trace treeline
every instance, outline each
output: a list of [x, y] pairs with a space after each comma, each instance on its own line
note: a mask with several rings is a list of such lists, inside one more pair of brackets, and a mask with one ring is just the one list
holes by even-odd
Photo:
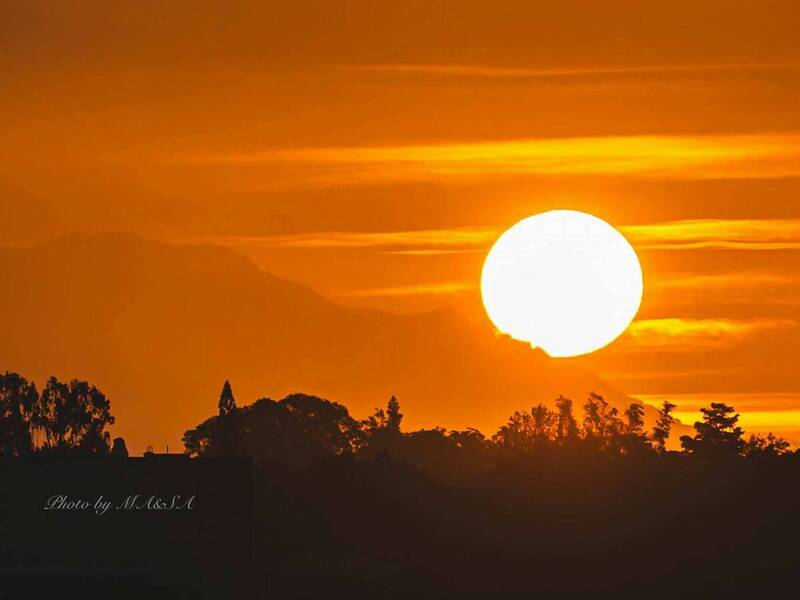
[[646, 429], [643, 404], [633, 403], [621, 413], [600, 395], [592, 393], [581, 407], [582, 419], [576, 417], [572, 400], [563, 396], [556, 399], [554, 411], [541, 403], [526, 411], [518, 411], [489, 439], [476, 429], [446, 431], [442, 428], [405, 432], [401, 430], [403, 416], [397, 399], [392, 397], [385, 408], [362, 420], [354, 419], [343, 405], [309, 395], [295, 394], [278, 401], [264, 398], [248, 406], [237, 407], [230, 384], [226, 380], [218, 404], [218, 413], [184, 434], [186, 452], [194, 456], [248, 456], [305, 467], [316, 460], [339, 456], [351, 456], [358, 459], [394, 459], [432, 472], [456, 474], [490, 469], [500, 461], [543, 455], [556, 456], [570, 454], [613, 457], [675, 456], [684, 455], [708, 461], [762, 457], [779, 457], [790, 453], [790, 443], [772, 434], [745, 437], [733, 408], [719, 402], [701, 410], [703, 418], [694, 425], [695, 435], [680, 437], [682, 452], [668, 451], [667, 446], [674, 422], [674, 404], [664, 402], [652, 427]]
[[561, 396], [552, 407], [540, 405], [513, 414], [491, 438], [474, 429], [405, 431], [401, 405], [395, 398], [365, 419], [354, 419], [343, 405], [302, 394], [237, 407], [230, 385], [225, 384], [215, 415], [184, 434], [185, 449], [194, 456], [246, 455], [254, 458], [255, 562], [264, 569], [273, 597], [430, 598], [631, 597], [675, 598], [686, 597], [753, 597], [764, 594], [764, 582], [797, 583], [795, 540], [800, 531], [796, 508], [800, 456], [775, 436], [745, 438], [732, 407], [717, 403], [705, 408], [693, 434], [676, 443], [672, 404], [645, 422], [640, 403], [619, 410], [594, 393], [579, 405]]
[[[591, 451], [622, 455], [663, 454], [667, 452], [667, 443], [675, 420], [672, 413], [676, 406], [666, 400], [659, 410], [655, 424], [648, 432], [645, 428], [644, 409], [643, 404], [631, 403], [622, 415], [599, 394], [591, 393], [582, 407], [584, 419], [580, 425], [573, 415], [572, 401], [561, 395], [555, 402], [556, 410], [552, 411], [540, 403], [529, 411], [515, 412], [492, 438], [493, 443], [501, 449], [524, 453], [555, 446], [580, 446]], [[790, 452], [791, 443], [770, 433], [765, 436], [753, 434], [746, 438], [738, 422], [739, 417], [734, 408], [723, 403], [711, 403], [709, 407], [700, 409], [702, 420], [694, 424], [695, 436], [684, 435], [679, 438], [683, 453], [707, 460], [719, 460], [728, 458], [784, 455]]]
[[27, 456], [35, 454], [53, 455], [104, 454], [110, 453], [110, 436], [105, 427], [114, 423], [110, 402], [106, 396], [94, 386], [85, 381], [73, 380], [69, 382], [60, 382], [55, 376], [49, 379], [40, 393], [35, 384], [17, 373], [6, 372], [0, 376], [0, 456]]
[[[678, 453], [666, 450], [674, 421], [674, 404], [664, 402], [652, 427], [646, 429], [643, 404], [632, 403], [622, 412], [593, 392], [582, 405], [578, 419], [572, 400], [560, 395], [553, 410], [542, 404], [512, 414], [490, 439], [476, 429], [448, 430], [441, 428], [404, 432], [401, 428], [403, 417], [398, 400], [392, 396], [385, 409], [378, 409], [366, 419], [355, 419], [343, 405], [310, 395], [294, 394], [278, 401], [265, 398], [238, 408], [230, 383], [225, 381], [217, 406], [217, 414], [183, 434], [184, 450], [192, 456], [251, 456], [301, 467], [332, 456], [352, 456], [359, 459], [395, 459], [430, 470], [442, 472], [489, 469], [499, 460], [565, 452], [609, 456], [654, 456]], [[39, 393], [35, 384], [15, 372], [0, 374], [0, 456], [110, 454], [110, 436], [105, 427], [114, 423], [109, 399], [96, 387], [85, 381], [62, 382], [52, 376]], [[723, 403], [714, 403], [701, 410], [702, 420], [694, 424], [695, 435], [680, 437], [681, 454], [707, 460], [781, 456], [789, 454], [800, 456], [800, 451], [791, 452], [789, 442], [772, 434], [745, 436], [733, 408]]]

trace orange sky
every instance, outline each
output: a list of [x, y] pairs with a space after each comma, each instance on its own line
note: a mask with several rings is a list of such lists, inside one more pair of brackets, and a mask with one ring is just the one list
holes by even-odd
[[69, 232], [131, 231], [162, 240], [216, 243], [243, 253], [274, 274], [308, 285], [339, 303], [411, 313], [453, 304], [478, 323], [484, 319], [476, 288], [483, 256], [499, 232], [524, 216], [556, 207], [590, 211], [617, 226], [637, 248], [645, 272], [643, 307], [630, 331], [607, 349], [573, 361], [644, 401], [674, 400], [689, 420], [706, 401], [725, 399], [744, 412], [745, 427], [777, 430], [800, 440], [800, 383], [796, 355], [800, 342], [800, 116], [800, 10], [795, 2], [557, 2], [295, 2], [289, 3], [31, 2], [0, 2], [0, 75], [4, 81], [0, 102], [0, 243], [25, 244]]

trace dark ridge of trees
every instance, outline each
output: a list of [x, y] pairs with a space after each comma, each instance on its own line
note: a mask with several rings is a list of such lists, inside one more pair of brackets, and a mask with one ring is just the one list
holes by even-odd
[[225, 381], [218, 406], [219, 413], [185, 433], [183, 439], [187, 454], [194, 456], [249, 456], [302, 468], [319, 460], [348, 456], [363, 461], [401, 462], [432, 473], [455, 478], [491, 470], [501, 463], [539, 456], [556, 457], [570, 453], [585, 456], [630, 457], [682, 456], [714, 462], [730, 458], [775, 457], [789, 453], [790, 443], [772, 434], [765, 436], [752, 435], [746, 442], [732, 407], [716, 403], [702, 410], [703, 419], [695, 424], [695, 435], [681, 437], [683, 452], [667, 452], [667, 443], [672, 429], [674, 404], [665, 401], [652, 428], [646, 430], [643, 404], [633, 403], [621, 412], [598, 394], [591, 393], [582, 406], [582, 421], [575, 416], [571, 399], [561, 396], [556, 399], [554, 411], [542, 404], [513, 413], [490, 439], [477, 430], [448, 431], [442, 428], [406, 432], [401, 429], [403, 417], [399, 401], [392, 395], [385, 408], [376, 408], [373, 414], [362, 420], [354, 419], [343, 405], [306, 394], [294, 394], [278, 401], [264, 398], [248, 406], [237, 408], [230, 383]]
[[[347, 455], [363, 460], [398, 460], [443, 474], [462, 474], [491, 468], [498, 460], [567, 450], [614, 456], [676, 455], [665, 448], [672, 429], [674, 404], [664, 402], [652, 431], [645, 430], [643, 405], [634, 402], [621, 413], [598, 394], [591, 393], [582, 406], [581, 424], [574, 414], [572, 399], [558, 396], [554, 411], [540, 403], [528, 410], [515, 411], [490, 439], [475, 429], [448, 431], [442, 428], [409, 432], [401, 431], [403, 416], [398, 399], [392, 395], [385, 408], [377, 408], [367, 419], [355, 420], [343, 405], [306, 394], [293, 394], [279, 401], [264, 398], [248, 406], [238, 407], [231, 384], [225, 380], [217, 405], [218, 413], [184, 434], [185, 451], [192, 456], [249, 456], [301, 466], [329, 457]], [[15, 372], [5, 372], [0, 378], [0, 452], [1, 456], [103, 454], [111, 453], [110, 435], [104, 428], [114, 423], [109, 399], [87, 381], [72, 380], [66, 384], [51, 376], [40, 394], [34, 384]], [[745, 436], [733, 407], [714, 402], [702, 410], [702, 420], [694, 424], [695, 436], [681, 436], [682, 455], [714, 462], [740, 458], [767, 458], [790, 454], [790, 443], [774, 434]], [[115, 456], [128, 453], [123, 444], [115, 446]]]
[[[362, 421], [352, 417], [345, 406], [310, 395], [295, 393], [279, 401], [264, 398], [248, 406], [238, 407], [231, 384], [226, 380], [221, 389], [216, 415], [184, 433], [183, 440], [186, 452], [192, 456], [246, 456], [280, 462], [296, 467], [337, 456], [351, 456], [360, 460], [400, 461], [433, 472], [454, 477], [487, 470], [501, 462], [522, 457], [565, 452], [611, 456], [631, 456], [678, 455], [665, 449], [672, 429], [674, 404], [665, 401], [651, 431], [645, 430], [643, 405], [634, 402], [621, 412], [602, 397], [592, 392], [582, 406], [582, 421], [575, 417], [572, 400], [559, 395], [553, 410], [540, 403], [528, 410], [515, 411], [490, 439], [475, 429], [448, 431], [442, 428], [407, 432], [402, 431], [403, 416], [398, 399], [392, 395], [387, 404]], [[0, 374], [0, 456], [111, 454], [111, 445], [106, 426], [114, 423], [110, 401], [99, 389], [85, 381], [73, 380], [65, 384], [52, 376], [39, 394], [35, 384], [14, 372]], [[681, 437], [682, 455], [709, 462], [748, 458], [767, 459], [792, 453], [790, 443], [774, 434], [745, 436], [733, 407], [716, 402], [701, 410], [702, 420], [694, 424], [695, 435]], [[123, 440], [115, 442], [114, 455], [127, 455]]]
[[[739, 447], [735, 424], [731, 428], [732, 413], [719, 407], [706, 411], [682, 452], [667, 450], [674, 406], [665, 403], [651, 428], [645, 427], [640, 403], [616, 411], [595, 394], [585, 401], [587, 410], [577, 418], [571, 400], [560, 396], [554, 410], [542, 404], [514, 412], [490, 440], [474, 429], [408, 431], [390, 426], [389, 406], [355, 422], [340, 405], [317, 398], [307, 400], [318, 407], [335, 407], [340, 429], [351, 442], [318, 446], [315, 460], [287, 468], [291, 456], [271, 455], [268, 461], [255, 451], [258, 565], [267, 572], [274, 597], [456, 598], [681, 598], [687, 595], [712, 598], [755, 597], [771, 589], [800, 589], [796, 571], [796, 536], [800, 534], [800, 520], [795, 509], [800, 456], [776, 435], [753, 436]], [[736, 458], [707, 449], [721, 439], [739, 451]]]
[[[596, 393], [577, 403], [561, 395], [552, 408], [543, 404], [514, 412], [490, 439], [475, 429], [451, 431], [440, 428], [408, 431], [397, 397], [362, 420], [354, 418], [343, 405], [306, 394], [293, 394], [278, 401], [264, 398], [244, 407], [237, 405], [233, 387], [226, 382], [218, 399], [209, 398], [210, 417], [183, 435], [186, 452], [193, 456], [250, 456], [246, 471], [252, 475], [252, 556], [253, 580], [267, 583], [270, 598], [601, 598], [760, 597], [781, 586], [800, 591], [795, 549], [800, 523], [796, 509], [800, 468], [800, 454], [775, 434], [744, 436], [733, 408], [717, 403], [704, 410], [691, 436], [683, 436], [681, 452], [667, 450], [675, 406], [665, 402], [654, 423], [645, 423], [641, 403], [618, 410]], [[49, 434], [18, 423], [47, 423], [40, 394], [18, 375], [8, 374], [0, 379], [3, 448], [14, 456], [47, 448], [95, 448], [78, 440], [104, 437], [97, 425], [107, 411], [90, 385], [48, 383], [53, 401], [72, 395], [83, 416], [74, 427], [52, 427]], [[141, 461], [151, 472], [220, 463], [212, 461]], [[115, 440], [112, 456], [124, 456], [124, 444]], [[111, 460], [89, 462], [116, 468], [121, 464]], [[229, 571], [219, 585], [240, 580]], [[203, 597], [238, 597], [232, 592]], [[240, 505], [225, 502], [223, 511]], [[196, 562], [197, 572], [209, 567]]]
[[85, 381], [73, 380], [65, 384], [52, 376], [39, 394], [34, 383], [16, 373], [6, 372], [0, 376], [0, 456], [25, 456], [36, 454], [65, 456], [83, 454], [107, 455], [110, 451], [110, 434], [104, 429], [114, 423], [110, 402], [104, 394], [94, 386]]

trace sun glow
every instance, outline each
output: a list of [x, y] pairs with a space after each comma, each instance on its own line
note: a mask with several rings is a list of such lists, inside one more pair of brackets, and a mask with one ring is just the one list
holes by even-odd
[[568, 210], [554, 210], [529, 217], [517, 223], [500, 236], [487, 255], [481, 276], [481, 291], [484, 305], [491, 321], [502, 332], [541, 348], [552, 357], [566, 357], [590, 353], [607, 345], [624, 332], [638, 311], [643, 288], [641, 267], [637, 255], [626, 239], [608, 223], [589, 214]]

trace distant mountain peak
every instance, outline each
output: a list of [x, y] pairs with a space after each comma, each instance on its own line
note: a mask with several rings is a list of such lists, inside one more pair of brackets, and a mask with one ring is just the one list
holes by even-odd
[[571, 397], [579, 407], [590, 390], [605, 394], [612, 403], [623, 404], [632, 400], [588, 372], [557, 361], [509, 337], [496, 335], [488, 321], [483, 328], [449, 307], [418, 315], [401, 315], [340, 306], [304, 286], [275, 277], [257, 268], [251, 261], [224, 247], [154, 241], [134, 234], [117, 232], [101, 234], [71, 234], [26, 248], [0, 250], [5, 285], [15, 293], [0, 295], [0, 307], [8, 324], [0, 350], [0, 367], [20, 371], [41, 382], [50, 374], [91, 380], [111, 398], [117, 421], [114, 433], [124, 435], [134, 453], [148, 444], [177, 444], [183, 431], [213, 411], [221, 382], [230, 379], [242, 404], [264, 396], [281, 398], [297, 390], [339, 402], [363, 417], [395, 394], [402, 402], [408, 427], [477, 427], [490, 435], [514, 410], [551, 402], [561, 393]]

